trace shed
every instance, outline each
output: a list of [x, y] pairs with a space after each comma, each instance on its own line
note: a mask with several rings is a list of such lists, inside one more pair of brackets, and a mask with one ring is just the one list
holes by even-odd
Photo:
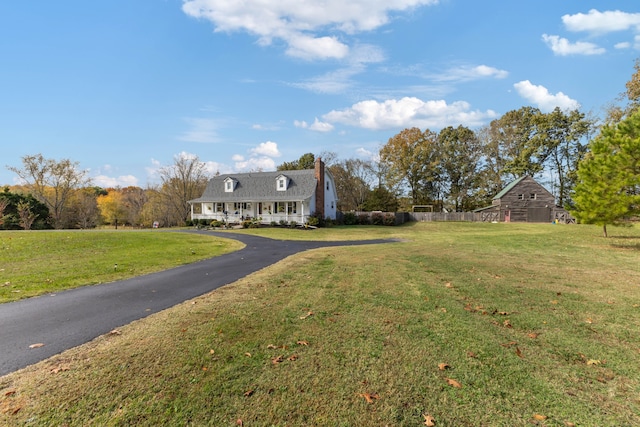
[[556, 221], [565, 223], [573, 221], [565, 209], [556, 205], [554, 196], [540, 184], [530, 176], [523, 176], [513, 181], [506, 186], [493, 198], [491, 206], [475, 210], [482, 214], [483, 221], [502, 222], [549, 222]]

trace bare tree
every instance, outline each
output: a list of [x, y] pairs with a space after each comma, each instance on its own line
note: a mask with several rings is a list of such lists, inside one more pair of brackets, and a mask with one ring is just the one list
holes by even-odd
[[1, 227], [4, 223], [4, 212], [6, 208], [7, 208], [9, 204], [9, 200], [5, 197], [1, 197], [0, 200], [0, 225]]
[[24, 201], [20, 201], [17, 206], [17, 213], [20, 219], [19, 222], [20, 226], [25, 230], [30, 230], [37, 217], [37, 215], [31, 211], [29, 203]]
[[187, 202], [201, 196], [206, 186], [208, 179], [206, 172], [206, 165], [196, 156], [191, 156], [183, 153], [174, 157], [174, 164], [160, 169], [160, 175], [162, 182], [161, 191], [165, 199], [165, 202], [173, 208], [176, 214], [178, 222], [184, 224], [189, 217], [190, 212], [190, 208]]
[[62, 228], [64, 215], [68, 200], [76, 189], [89, 185], [91, 179], [87, 177], [87, 171], [78, 170], [79, 163], [65, 158], [59, 161], [44, 158], [42, 154], [22, 156], [23, 168], [7, 166], [9, 170], [16, 173], [26, 184], [33, 196], [48, 207], [55, 228]]

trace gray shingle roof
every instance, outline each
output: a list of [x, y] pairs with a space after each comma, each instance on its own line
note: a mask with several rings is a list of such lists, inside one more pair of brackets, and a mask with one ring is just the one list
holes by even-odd
[[[314, 195], [316, 187], [315, 171], [313, 169], [303, 170], [260, 172], [220, 175], [210, 179], [202, 196], [189, 202], [213, 202], [268, 201], [299, 201], [308, 199]], [[282, 174], [290, 179], [287, 191], [277, 191], [276, 178]], [[228, 177], [238, 181], [233, 192], [225, 192], [224, 182]]]

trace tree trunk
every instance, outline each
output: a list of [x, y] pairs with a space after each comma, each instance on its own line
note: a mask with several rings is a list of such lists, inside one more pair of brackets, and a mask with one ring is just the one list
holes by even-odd
[[608, 237], [606, 224], [604, 224], [603, 227], [603, 234], [606, 239]]

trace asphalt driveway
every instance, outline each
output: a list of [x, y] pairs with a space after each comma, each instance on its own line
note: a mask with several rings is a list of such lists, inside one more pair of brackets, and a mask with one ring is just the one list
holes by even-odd
[[[48, 358], [65, 350], [85, 343], [116, 328], [224, 286], [298, 252], [323, 247], [385, 243], [393, 240], [346, 241], [334, 242], [276, 240], [236, 233], [200, 231], [200, 233], [239, 240], [247, 246], [242, 250], [206, 260], [160, 272], [121, 281], [84, 287], [0, 305], [0, 376], [4, 375]], [[39, 347], [29, 348], [32, 344], [45, 344]]]

